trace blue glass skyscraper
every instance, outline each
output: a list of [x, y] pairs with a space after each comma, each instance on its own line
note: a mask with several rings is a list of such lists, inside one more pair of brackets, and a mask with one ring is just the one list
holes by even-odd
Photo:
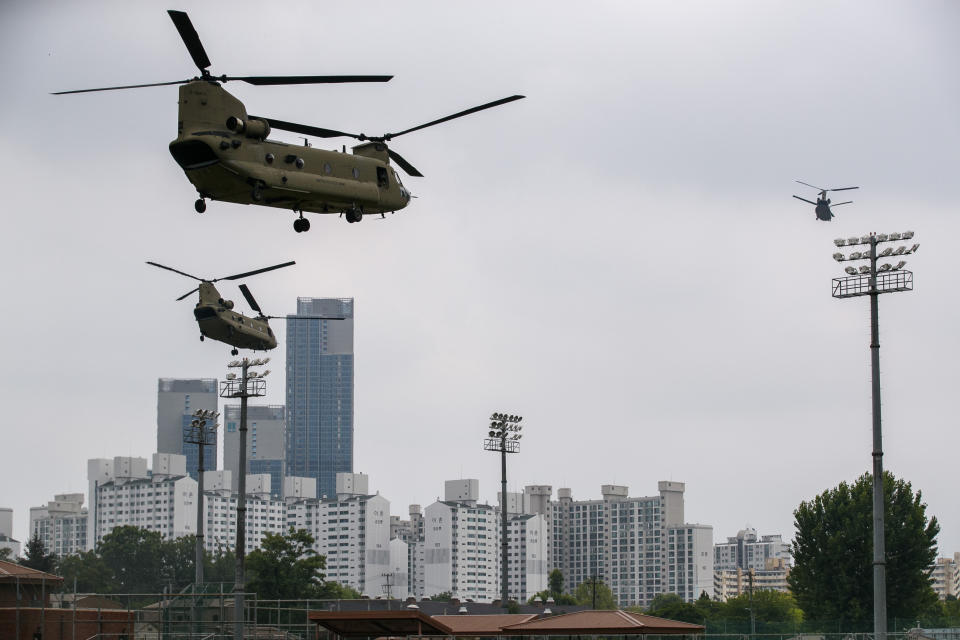
[[[350, 298], [298, 298], [296, 315], [286, 317], [286, 386], [287, 432], [286, 475], [317, 478], [317, 496], [334, 496], [336, 492], [336, 473], [353, 471], [354, 369], [353, 337], [354, 315], [354, 300]], [[309, 316], [340, 317], [345, 319], [322, 319]]]

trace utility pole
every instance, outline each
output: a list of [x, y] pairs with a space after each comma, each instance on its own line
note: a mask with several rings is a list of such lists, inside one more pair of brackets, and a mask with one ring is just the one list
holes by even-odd
[[885, 264], [877, 266], [878, 257], [901, 256], [915, 253], [920, 245], [914, 244], [909, 248], [904, 244], [895, 250], [888, 247], [877, 253], [878, 244], [912, 239], [915, 234], [911, 231], [901, 233], [881, 234], [872, 234], [858, 238], [838, 239], [833, 242], [838, 247], [867, 245], [870, 251], [856, 250], [847, 255], [837, 252], [832, 255], [837, 262], [867, 260], [868, 264], [857, 268], [850, 266], [844, 268], [849, 277], [833, 278], [833, 297], [838, 298], [869, 296], [871, 333], [870, 347], [872, 380], [873, 464], [873, 581], [874, 603], [874, 640], [886, 640], [887, 628], [885, 569], [884, 497], [883, 480], [879, 348], [878, 296], [883, 293], [913, 290], [913, 273], [903, 268], [907, 262], [900, 260], [897, 265]]
[[241, 372], [240, 379], [233, 373], [228, 373], [225, 380], [222, 384], [220, 396], [226, 398], [240, 398], [239, 451], [237, 509], [236, 564], [234, 592], [234, 640], [244, 640], [244, 597], [245, 585], [244, 566], [245, 560], [246, 472], [247, 398], [261, 396], [266, 394], [266, 384], [263, 378], [271, 372], [266, 370], [261, 374], [248, 368], [261, 366], [269, 362], [269, 358], [251, 360], [246, 357], [230, 362], [227, 368], [239, 368]]
[[[194, 413], [190, 425], [184, 432], [184, 443], [197, 445], [198, 449], [198, 488], [195, 545], [195, 584], [199, 587], [204, 581], [204, 538], [203, 515], [205, 455], [205, 450], [207, 446], [216, 444], [216, 420], [219, 414], [208, 410], [199, 410]], [[207, 426], [208, 421], [213, 424]]]
[[518, 453], [522, 427], [519, 424], [523, 417], [499, 413], [493, 413], [490, 418], [488, 437], [484, 442], [484, 449], [488, 451], [496, 451], [501, 453], [501, 468], [502, 472], [501, 487], [501, 512], [502, 518], [501, 525], [502, 529], [501, 544], [501, 607], [507, 608], [509, 600], [508, 581], [509, 577], [508, 566], [509, 551], [508, 536], [508, 508], [506, 470], [506, 453]]

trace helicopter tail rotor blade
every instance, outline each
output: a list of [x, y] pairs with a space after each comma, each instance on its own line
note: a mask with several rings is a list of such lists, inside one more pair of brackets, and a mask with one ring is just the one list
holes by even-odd
[[801, 200], [810, 204], [816, 205], [817, 203], [807, 199], [799, 196], [793, 195], [794, 198]]
[[247, 301], [250, 307], [255, 311], [262, 316], [262, 311], [249, 289], [245, 284], [240, 284], [239, 288], [242, 293]]
[[392, 79], [393, 75], [338, 75], [334, 76], [229, 76], [222, 78], [226, 81], [235, 80], [246, 82], [253, 85], [284, 85], [307, 84], [336, 83], [356, 83], [387, 82]]
[[395, 133], [390, 133], [383, 136], [386, 141], [398, 136], [458, 118], [517, 100], [525, 98], [525, 96], [519, 95], [515, 95], [462, 111], [430, 122], [420, 125]]
[[174, 272], [181, 275], [203, 282], [205, 280], [195, 276], [179, 270], [151, 261], [146, 261], [146, 265], [147, 264], [163, 269]]
[[205, 72], [211, 63], [205, 51], [198, 35], [187, 14], [182, 11], [168, 10], [168, 13], [180, 35], [194, 62], [201, 72]]
[[295, 261], [291, 261], [284, 263], [275, 265], [243, 273], [216, 279], [210, 282], [216, 282], [220, 280], [234, 280], [266, 272], [273, 270], [290, 266], [296, 264]]
[[184, 294], [176, 299], [176, 301], [180, 301], [186, 298], [199, 290], [199, 287], [196, 288]]
[[423, 174], [421, 173], [399, 154], [391, 149], [388, 148], [389, 157], [410, 176], [419, 177], [423, 177]]
[[51, 95], [61, 95], [91, 92], [108, 91], [115, 90], [141, 88], [160, 86], [164, 86], [186, 84], [191, 80], [179, 80], [177, 81], [151, 83], [97, 88], [51, 92]]
[[268, 122], [271, 128], [324, 138], [335, 137], [351, 137], [360, 139], [363, 137], [359, 134], [355, 134], [329, 129], [317, 127], [279, 120], [272, 118], [250, 115], [249, 118], [262, 120]]

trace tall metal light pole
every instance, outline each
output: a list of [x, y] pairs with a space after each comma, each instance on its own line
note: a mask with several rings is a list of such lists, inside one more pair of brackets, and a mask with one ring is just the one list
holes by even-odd
[[869, 263], [858, 268], [851, 266], [844, 268], [849, 277], [833, 278], [833, 297], [840, 298], [870, 296], [872, 396], [873, 440], [873, 570], [874, 604], [874, 640], [886, 640], [887, 628], [885, 571], [884, 500], [883, 478], [879, 354], [878, 294], [913, 290], [913, 273], [904, 269], [905, 261], [901, 260], [895, 265], [887, 264], [877, 266], [877, 257], [900, 256], [912, 254], [919, 248], [918, 243], [909, 247], [902, 245], [896, 249], [888, 247], [878, 252], [878, 244], [912, 239], [915, 234], [911, 231], [900, 233], [878, 234], [834, 240], [836, 247], [869, 246], [869, 251], [854, 251], [847, 255], [837, 252], [832, 255], [839, 262], [865, 260]]
[[244, 592], [245, 588], [244, 565], [245, 556], [246, 470], [247, 398], [266, 395], [265, 376], [271, 372], [266, 370], [261, 374], [248, 369], [269, 363], [269, 358], [251, 360], [245, 357], [241, 360], [236, 360], [229, 363], [227, 368], [239, 368], [241, 372], [240, 379], [233, 373], [228, 373], [221, 387], [220, 396], [226, 398], [240, 398], [240, 408], [239, 446], [237, 512], [236, 564], [234, 592], [234, 639], [240, 640], [244, 639]]
[[501, 453], [502, 482], [501, 499], [502, 525], [501, 556], [501, 601], [504, 608], [508, 607], [508, 559], [509, 555], [508, 534], [508, 507], [506, 473], [506, 453], [518, 453], [522, 427], [518, 424], [522, 421], [522, 416], [511, 415], [499, 413], [493, 413], [490, 418], [488, 437], [484, 442], [484, 449], [488, 451], [497, 451]]
[[[195, 570], [195, 584], [199, 587], [204, 581], [203, 569], [204, 549], [203, 514], [204, 477], [205, 447], [216, 443], [215, 437], [219, 413], [206, 410], [197, 410], [194, 414], [190, 425], [184, 432], [184, 442], [188, 444], [194, 444], [198, 446], [198, 491], [196, 525]], [[207, 426], [208, 421], [213, 424]]]

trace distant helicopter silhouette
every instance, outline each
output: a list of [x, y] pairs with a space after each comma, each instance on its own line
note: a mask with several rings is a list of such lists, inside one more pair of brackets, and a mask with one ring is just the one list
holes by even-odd
[[819, 190], [819, 194], [816, 202], [793, 194], [793, 197], [808, 203], [815, 205], [815, 214], [817, 219], [824, 221], [829, 221], [835, 216], [831, 210], [831, 206], [838, 206], [851, 203], [854, 201], [847, 201], [834, 204], [831, 204], [831, 200], [827, 197], [827, 192], [857, 189], [860, 187], [833, 188], [829, 189], [820, 187], [797, 180], [795, 181], [801, 184]]

